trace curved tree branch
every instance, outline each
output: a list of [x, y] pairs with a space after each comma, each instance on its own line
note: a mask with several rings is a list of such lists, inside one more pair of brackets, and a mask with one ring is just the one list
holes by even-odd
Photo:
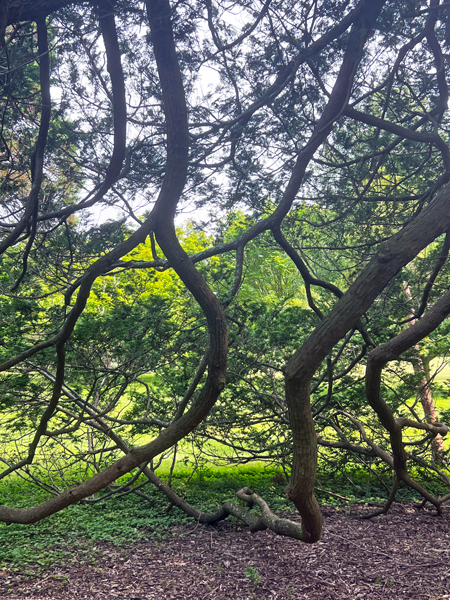
[[50, 80], [50, 67], [46, 20], [40, 17], [37, 22], [40, 79], [41, 93], [41, 113], [38, 137], [32, 154], [30, 167], [32, 188], [27, 199], [24, 213], [20, 221], [10, 234], [0, 243], [0, 254], [4, 253], [7, 249], [22, 239], [21, 235], [26, 230], [31, 236], [24, 253], [22, 273], [13, 289], [16, 289], [25, 275], [27, 267], [27, 261], [36, 232], [36, 225], [38, 216], [39, 196], [43, 182], [44, 154], [49, 130], [51, 111]]
[[439, 512], [440, 508], [439, 501], [431, 496], [427, 491], [410, 477], [407, 470], [407, 460], [408, 456], [402, 440], [402, 428], [409, 427], [430, 431], [435, 435], [440, 434], [445, 436], [448, 431], [447, 426], [439, 423], [418, 423], [407, 418], [395, 418], [392, 411], [382, 397], [381, 392], [381, 376], [383, 368], [388, 362], [397, 358], [404, 352], [415, 345], [437, 327], [450, 313], [450, 290], [428, 311], [424, 317], [392, 339], [371, 351], [369, 355], [366, 371], [366, 396], [370, 405], [377, 414], [382, 424], [386, 428], [390, 435], [394, 461], [394, 466], [397, 477], [419, 492], [424, 498], [436, 506]]

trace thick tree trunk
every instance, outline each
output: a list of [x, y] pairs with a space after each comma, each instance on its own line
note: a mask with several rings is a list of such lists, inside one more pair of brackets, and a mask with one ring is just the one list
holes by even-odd
[[[380, 249], [363, 271], [303, 345], [291, 358], [285, 367], [286, 394], [294, 436], [294, 454], [291, 480], [287, 492], [294, 503], [299, 506], [302, 516], [307, 523], [319, 524], [320, 520], [316, 503], [312, 502], [316, 464], [316, 435], [311, 423], [311, 414], [309, 388], [314, 373], [335, 345], [358, 320], [369, 307], [391, 279], [424, 248], [436, 238], [447, 230], [450, 224], [450, 185], [447, 185], [421, 213], [398, 233], [381, 245]], [[394, 433], [393, 445], [397, 449], [396, 464], [400, 477], [406, 477], [406, 456], [402, 448], [401, 433], [400, 438]], [[320, 533], [315, 530], [313, 539], [318, 539]], [[393, 417], [386, 412], [385, 416], [388, 420]], [[411, 348], [416, 341], [406, 347]]]
[[303, 541], [313, 543], [320, 539], [322, 530], [322, 517], [319, 505], [314, 495], [314, 490], [317, 467], [317, 446], [315, 429], [310, 407], [310, 381], [301, 382], [294, 379], [287, 379], [285, 385], [286, 395], [289, 411], [290, 423], [293, 435], [293, 460], [290, 483], [285, 491], [288, 497], [295, 505], [302, 519]]
[[[315, 349], [315, 353], [303, 359], [302, 349], [293, 356], [287, 365], [285, 375], [285, 391], [293, 437], [293, 462], [290, 483], [286, 490], [288, 497], [292, 500], [302, 517], [303, 541], [313, 543], [320, 539], [322, 528], [322, 518], [319, 506], [314, 495], [314, 489], [317, 466], [317, 446], [315, 430], [310, 405], [310, 382], [315, 370], [332, 347], [340, 338], [341, 334], [322, 356], [320, 340]], [[378, 0], [366, 4], [364, 12], [356, 19], [349, 35], [347, 48], [329, 100], [312, 136], [310, 143], [325, 139], [331, 130], [333, 124], [340, 116], [348, 101], [351, 91], [355, 74], [362, 56], [363, 49], [384, 4], [384, 0]], [[314, 333], [306, 343], [316, 337]], [[308, 153], [308, 144], [303, 152]], [[347, 328], [341, 333], [346, 334]], [[316, 333], [321, 329], [320, 325]], [[296, 359], [301, 356], [300, 361]]]

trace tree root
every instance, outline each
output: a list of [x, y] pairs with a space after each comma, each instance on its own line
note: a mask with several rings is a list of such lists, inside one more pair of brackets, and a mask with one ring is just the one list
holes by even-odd
[[[304, 535], [300, 524], [277, 516], [271, 511], [268, 505], [262, 498], [247, 487], [241, 489], [235, 494], [239, 499], [247, 503], [248, 509], [232, 502], [226, 502], [216, 512], [208, 513], [201, 511], [192, 506], [174, 492], [171, 488], [149, 469], [145, 469], [145, 474], [154, 485], [164, 493], [173, 505], [177, 507], [200, 523], [207, 524], [213, 524], [225, 519], [230, 515], [234, 516], [248, 525], [251, 533], [268, 529], [279, 535], [290, 537], [304, 541]], [[261, 509], [261, 515], [257, 516], [250, 512], [255, 505]]]

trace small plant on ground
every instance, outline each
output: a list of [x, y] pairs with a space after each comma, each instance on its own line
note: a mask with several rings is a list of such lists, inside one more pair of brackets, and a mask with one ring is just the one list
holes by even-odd
[[254, 566], [249, 563], [248, 563], [244, 571], [245, 576], [250, 580], [252, 584], [256, 586], [259, 584], [260, 580], [260, 576], [259, 572]]

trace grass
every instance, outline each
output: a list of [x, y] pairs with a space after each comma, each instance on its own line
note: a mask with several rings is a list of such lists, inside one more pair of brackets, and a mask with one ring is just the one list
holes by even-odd
[[[38, 570], [76, 557], [79, 562], [95, 562], [95, 543], [100, 540], [122, 545], [166, 536], [172, 526], [194, 521], [175, 508], [167, 512], [168, 501], [161, 493], [150, 485], [143, 489], [151, 499], [151, 503], [132, 494], [127, 496], [93, 504], [80, 504], [72, 506], [33, 525], [12, 524], [8, 526], [0, 522], [0, 545], [2, 549], [0, 557], [0, 568], [20, 568], [29, 567]], [[186, 487], [185, 482], [188, 471], [180, 470], [174, 476], [173, 487], [191, 503], [204, 510], [216, 510], [224, 500], [235, 499], [235, 492], [244, 485], [255, 486], [262, 495], [274, 500], [278, 508], [288, 507], [282, 495], [282, 485], [273, 483], [274, 469], [265, 470], [258, 466], [254, 468], [220, 469], [214, 472], [209, 468], [195, 476]], [[33, 485], [14, 476], [7, 482], [0, 482], [0, 503], [9, 506], [20, 507], [31, 506], [42, 502], [47, 496]]]
[[[186, 523], [196, 524], [178, 509], [167, 510], [169, 502], [161, 493], [150, 485], [143, 489], [151, 499], [151, 503], [133, 494], [88, 505], [79, 504], [70, 507], [38, 523], [31, 525], [12, 524], [8, 526], [0, 522], [0, 569], [8, 568], [38, 574], [42, 569], [75, 560], [79, 563], [96, 561], [98, 542], [110, 542], [119, 546], [172, 535], [174, 526]], [[267, 467], [257, 464], [230, 468], [204, 468], [186, 484], [187, 470], [180, 469], [174, 474], [173, 487], [189, 502], [202, 510], [216, 510], [225, 500], [236, 500], [235, 492], [246, 484], [262, 496], [273, 509], [284, 513], [294, 510], [284, 493], [285, 482], [281, 472], [272, 467]], [[322, 504], [344, 505], [343, 496], [351, 503], [363, 503], [381, 502], [386, 499], [386, 492], [378, 480], [369, 478], [361, 471], [351, 473], [351, 482], [341, 475], [319, 472], [317, 496]], [[6, 482], [0, 482], [0, 503], [10, 506], [22, 507], [34, 505], [43, 501], [46, 495], [31, 484], [16, 477]], [[400, 492], [400, 499], [412, 499], [411, 491], [405, 489]]]

